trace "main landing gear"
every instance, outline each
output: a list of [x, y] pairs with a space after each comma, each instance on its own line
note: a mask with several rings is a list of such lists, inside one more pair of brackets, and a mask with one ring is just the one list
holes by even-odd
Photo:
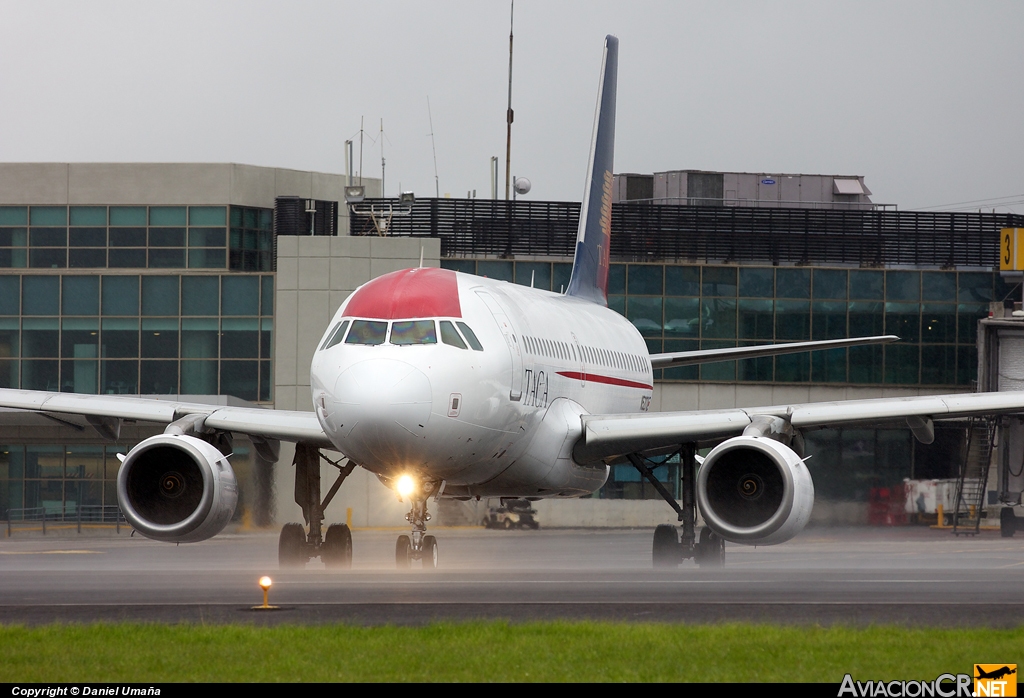
[[283, 526], [279, 540], [279, 564], [281, 568], [302, 568], [311, 558], [320, 557], [328, 569], [346, 569], [351, 566], [352, 552], [352, 538], [350, 528], [345, 524], [331, 524], [323, 535], [324, 511], [348, 476], [355, 469], [355, 462], [349, 461], [344, 464], [324, 459], [339, 470], [339, 476], [323, 500], [320, 500], [320, 459], [322, 455], [315, 445], [300, 443], [296, 445], [294, 462], [295, 472], [295, 501], [302, 509], [308, 532], [301, 523], [288, 523]]
[[402, 498], [410, 502], [411, 508], [405, 519], [412, 525], [411, 535], [399, 535], [396, 544], [396, 566], [400, 569], [410, 568], [413, 560], [420, 560], [423, 569], [436, 569], [438, 565], [438, 545], [435, 536], [426, 534], [426, 524], [432, 517], [427, 511], [427, 499], [438, 490], [439, 482], [423, 482], [418, 484], [409, 476], [402, 476], [397, 483], [397, 490]]
[[725, 541], [708, 527], [702, 527], [698, 538], [695, 531], [696, 515], [695, 492], [696, 458], [696, 444], [686, 444], [678, 451], [681, 466], [682, 506], [653, 474], [645, 459], [637, 454], [627, 456], [630, 462], [652, 485], [677, 513], [681, 527], [664, 524], [656, 527], [653, 540], [652, 559], [654, 567], [677, 567], [683, 560], [691, 558], [701, 567], [722, 566], [725, 560]]

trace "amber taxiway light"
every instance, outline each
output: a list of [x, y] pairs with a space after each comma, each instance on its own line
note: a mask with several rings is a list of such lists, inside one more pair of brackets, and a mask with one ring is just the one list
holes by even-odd
[[263, 602], [262, 606], [256, 606], [252, 608], [255, 610], [273, 610], [279, 607], [268, 605], [268, 595], [269, 589], [272, 585], [272, 579], [268, 576], [263, 576], [259, 579], [258, 583], [263, 592]]

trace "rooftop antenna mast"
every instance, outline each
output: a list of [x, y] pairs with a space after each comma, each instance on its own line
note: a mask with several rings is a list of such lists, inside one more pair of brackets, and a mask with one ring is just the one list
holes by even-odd
[[362, 186], [363, 160], [363, 151], [364, 129], [364, 117], [361, 115], [360, 136], [359, 167], [359, 185]]
[[346, 177], [346, 186], [352, 186], [353, 159], [353, 140], [345, 140], [344, 144]]
[[427, 98], [428, 114], [428, 118], [430, 126], [430, 134], [432, 146], [433, 158], [435, 174], [435, 198], [439, 198], [439, 184], [436, 159], [436, 150], [432, 122], [432, 118], [429, 100], [429, 94]]
[[384, 145], [383, 119], [381, 117], [380, 122], [380, 130], [379, 134], [381, 154], [381, 195], [382, 197], [386, 196], [385, 179], [385, 168]]
[[509, 55], [508, 101], [507, 114], [507, 134], [506, 167], [505, 200], [509, 200], [510, 177], [511, 128], [513, 120], [513, 112], [511, 104], [512, 96], [513, 39], [514, 9], [514, 0], [511, 3], [510, 18]]

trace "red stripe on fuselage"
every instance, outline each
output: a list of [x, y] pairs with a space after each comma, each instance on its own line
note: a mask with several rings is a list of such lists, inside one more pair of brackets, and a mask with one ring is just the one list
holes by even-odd
[[604, 384], [635, 388], [653, 390], [652, 386], [647, 384], [596, 374], [567, 371], [561, 371], [556, 373], [558, 375], [576, 380], [580, 380]]
[[349, 316], [389, 320], [398, 319], [439, 317], [462, 317], [456, 273], [450, 270], [435, 268], [419, 268], [402, 270], [385, 274], [365, 284], [352, 295], [343, 314]]

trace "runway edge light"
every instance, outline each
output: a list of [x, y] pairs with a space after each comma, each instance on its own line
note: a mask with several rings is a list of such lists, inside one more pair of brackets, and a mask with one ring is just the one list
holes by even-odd
[[263, 576], [259, 579], [258, 584], [263, 592], [263, 604], [259, 606], [253, 606], [251, 610], [279, 610], [279, 606], [273, 606], [268, 604], [268, 595], [269, 589], [272, 585], [272, 579], [268, 576]]

